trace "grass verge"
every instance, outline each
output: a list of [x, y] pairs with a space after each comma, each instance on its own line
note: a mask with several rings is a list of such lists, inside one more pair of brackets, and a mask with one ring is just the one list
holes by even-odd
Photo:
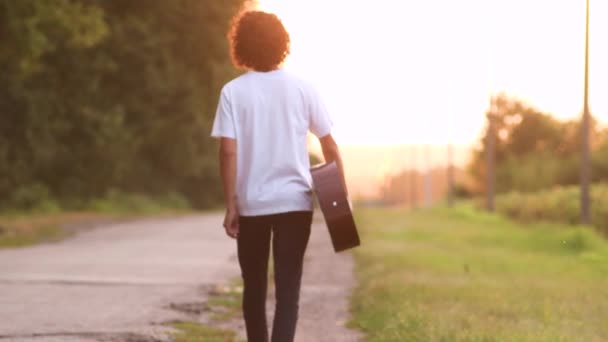
[[111, 222], [117, 220], [124, 220], [158, 216], [159, 217], [183, 214], [191, 211], [188, 210], [179, 210], [167, 209], [154, 212], [73, 212], [39, 213], [12, 215], [0, 215], [0, 248], [7, 248], [22, 247], [44, 242], [57, 241], [70, 236], [77, 231], [79, 226], [87, 226], [91, 224], [105, 222]]
[[52, 241], [61, 239], [70, 235], [70, 231], [63, 228], [67, 225], [76, 224], [109, 218], [109, 216], [95, 213], [48, 213], [50, 214], [12, 215], [0, 215], [0, 248], [15, 247], [21, 247], [47, 241]]
[[218, 286], [212, 290], [207, 304], [207, 308], [211, 313], [211, 320], [220, 322], [223, 321], [229, 321], [241, 317], [242, 313], [241, 308], [243, 287], [241, 279], [232, 281], [228, 286]]
[[66, 207], [62, 207], [58, 202], [50, 199], [45, 191], [39, 189], [35, 191], [23, 191], [19, 197], [20, 209], [3, 208], [0, 212], [0, 247], [19, 247], [52, 240], [57, 240], [72, 234], [76, 229], [67, 229], [66, 226], [75, 227], [97, 222], [105, 222], [118, 219], [131, 219], [141, 217], [171, 215], [191, 212], [191, 208], [188, 202], [178, 194], [168, 194], [164, 196], [152, 197], [109, 190], [104, 197], [86, 202], [80, 203], [72, 203]]
[[81, 227], [88, 226], [95, 223], [109, 222], [117, 220], [124, 220], [148, 217], [158, 217], [176, 215], [192, 212], [188, 207], [164, 207], [160, 206], [140, 208], [131, 208], [108, 204], [104, 207], [96, 208], [73, 212], [60, 210], [51, 212], [20, 212], [0, 213], [0, 248], [21, 247], [44, 242], [59, 240], [70, 236]]
[[395, 209], [362, 209], [357, 214], [364, 245], [356, 251], [358, 285], [351, 302], [354, 317], [351, 325], [363, 330], [371, 341], [604, 341], [608, 339], [608, 243], [589, 228], [549, 224], [522, 225], [496, 216], [478, 212], [468, 206], [454, 209], [441, 208], [410, 213]]
[[198, 322], [181, 322], [173, 323], [171, 326], [179, 331], [173, 337], [176, 342], [205, 341], [216, 342], [239, 342], [238, 338], [234, 330], [224, 327], [234, 320], [241, 317], [242, 285], [241, 280], [235, 280], [230, 285], [218, 286], [211, 290], [209, 300], [205, 305], [205, 309], [210, 315], [208, 324], [202, 324]]
[[237, 340], [236, 334], [232, 330], [220, 329], [206, 326], [196, 322], [178, 322], [172, 324], [172, 327], [179, 331], [173, 335], [174, 342], [236, 342]]
[[68, 234], [57, 226], [43, 226], [27, 231], [15, 229], [3, 230], [0, 236], [0, 248], [15, 247], [19, 247], [26, 246], [38, 243], [42, 241], [51, 241], [61, 239]]

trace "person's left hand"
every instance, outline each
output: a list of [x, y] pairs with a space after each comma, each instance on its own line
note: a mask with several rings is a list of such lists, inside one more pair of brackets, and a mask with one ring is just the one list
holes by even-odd
[[227, 208], [226, 212], [223, 225], [225, 229], [227, 235], [235, 239], [238, 237], [239, 229], [239, 211], [235, 208]]

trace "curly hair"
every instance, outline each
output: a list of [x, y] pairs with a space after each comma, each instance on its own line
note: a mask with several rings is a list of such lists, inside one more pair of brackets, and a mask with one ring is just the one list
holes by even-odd
[[274, 14], [252, 10], [243, 12], [235, 17], [232, 22], [228, 37], [231, 47], [231, 54], [233, 62], [236, 67], [244, 69], [264, 72], [271, 71], [279, 67], [290, 52], [290, 37], [280, 19]]

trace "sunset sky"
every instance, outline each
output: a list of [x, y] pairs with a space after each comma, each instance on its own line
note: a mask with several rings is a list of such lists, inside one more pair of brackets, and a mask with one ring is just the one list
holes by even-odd
[[[581, 114], [583, 98], [584, 26], [585, 0], [439, 0], [412, 1], [378, 0], [374, 1], [352, 0], [261, 0], [263, 9], [280, 15], [292, 36], [292, 54], [286, 67], [310, 80], [318, 86], [326, 101], [336, 124], [335, 134], [340, 142], [346, 144], [371, 144], [444, 143], [451, 139], [457, 143], [468, 144], [478, 139], [482, 127], [489, 91], [506, 91], [530, 102], [541, 109], [562, 118], [571, 118]], [[593, 114], [601, 121], [608, 122], [608, 22], [608, 0], [591, 0], [591, 66], [590, 101]]]

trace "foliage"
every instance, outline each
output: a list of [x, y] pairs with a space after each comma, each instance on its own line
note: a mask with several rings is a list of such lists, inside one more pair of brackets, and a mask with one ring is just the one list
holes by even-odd
[[470, 190], [465, 184], [461, 183], [458, 183], [454, 185], [453, 194], [454, 198], [459, 199], [468, 199], [472, 198], [473, 195]]
[[36, 212], [51, 213], [60, 211], [61, 209], [57, 202], [52, 199], [46, 186], [35, 182], [34, 184], [26, 185], [19, 188], [13, 192], [10, 201], [15, 207], [31, 212]]
[[543, 223], [524, 226], [496, 215], [476, 211], [469, 206], [459, 206], [454, 209], [439, 208], [409, 212], [393, 209], [362, 209], [356, 214], [364, 244], [355, 251], [359, 284], [350, 303], [354, 316], [351, 326], [364, 330], [369, 341], [598, 341], [608, 339], [608, 317], [604, 309], [608, 303], [608, 297], [602, 295], [608, 285], [608, 243], [597, 234], [587, 228]]
[[217, 95], [223, 83], [237, 74], [231, 65], [225, 35], [231, 15], [242, 5], [243, 0], [215, 1], [183, 0], [170, 1], [158, 0], [141, 1], [133, 0], [0, 0], [0, 31], [3, 41], [0, 51], [0, 63], [3, 67], [0, 79], [0, 207], [27, 209], [39, 193], [43, 199], [57, 199], [63, 207], [72, 207], [105, 195], [108, 189], [153, 196], [176, 192], [181, 194], [197, 207], [209, 206], [220, 198], [215, 143], [209, 136]]
[[107, 213], [114, 214], [125, 213], [136, 214], [156, 213], [168, 210], [177, 211], [184, 211], [190, 209], [190, 205], [184, 197], [176, 193], [171, 193], [165, 196], [152, 198], [144, 195], [124, 193], [111, 188], [103, 198], [93, 200], [82, 210], [89, 210], [100, 213]]
[[[515, 98], [510, 98], [503, 94], [494, 98], [492, 115], [487, 114], [493, 123], [493, 131], [487, 126], [479, 144], [479, 148], [474, 151], [472, 161], [469, 167], [469, 172], [477, 182], [472, 189], [479, 193], [485, 191], [486, 167], [485, 155], [487, 147], [487, 137], [492, 134], [495, 138], [496, 180], [496, 189], [499, 193], [512, 191], [531, 192], [549, 188], [556, 185], [573, 185], [578, 183], [579, 179], [580, 162], [579, 153], [581, 145], [580, 121], [561, 121]], [[594, 181], [608, 179], [608, 131], [599, 129], [596, 123], [592, 121], [591, 134], [591, 141], [593, 156]]]
[[[549, 189], [532, 193], [512, 192], [506, 193], [498, 196], [496, 200], [496, 208], [498, 212], [515, 219], [526, 222], [539, 221], [559, 222], [569, 224], [575, 224], [580, 222], [580, 190], [578, 186], [568, 186], [566, 187], [556, 187]], [[604, 183], [601, 184], [597, 183], [591, 187], [591, 224], [603, 233], [608, 235], [608, 184]]]

